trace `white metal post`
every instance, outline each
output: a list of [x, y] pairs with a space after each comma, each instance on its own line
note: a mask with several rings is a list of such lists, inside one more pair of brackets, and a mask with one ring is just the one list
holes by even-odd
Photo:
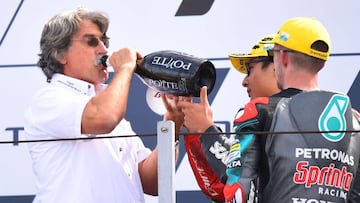
[[174, 188], [175, 166], [175, 125], [173, 121], [159, 121], [157, 124], [157, 136], [158, 158], [158, 187], [159, 203], [176, 203], [176, 193]]

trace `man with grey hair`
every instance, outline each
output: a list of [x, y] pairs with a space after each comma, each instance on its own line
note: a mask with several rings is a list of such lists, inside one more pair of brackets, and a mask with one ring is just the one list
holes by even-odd
[[[140, 138], [133, 131], [129, 122], [124, 119], [132, 76], [136, 68], [136, 60], [143, 58], [138, 51], [130, 48], [124, 48], [114, 52], [110, 57], [109, 61], [114, 71], [114, 76], [108, 86], [104, 84], [109, 78], [108, 69], [102, 64], [100, 59], [108, 53], [109, 39], [106, 33], [108, 28], [109, 20], [104, 13], [83, 8], [79, 8], [53, 16], [45, 25], [42, 32], [38, 65], [44, 73], [48, 83], [35, 93], [25, 113], [25, 137], [30, 140], [44, 140], [48, 139], [54, 141], [33, 142], [27, 143], [33, 163], [33, 168], [36, 178], [36, 196], [33, 202], [40, 203], [92, 203], [107, 202], [111, 203], [130, 202], [144, 202], [144, 193], [157, 196], [157, 149], [151, 150], [145, 147]], [[175, 107], [175, 103], [164, 96], [164, 103], [168, 111], [164, 116], [164, 120], [174, 120], [177, 126], [182, 126], [183, 114]], [[122, 135], [135, 135], [112, 138], [94, 139], [98, 137]], [[80, 138], [94, 138], [84, 140]]]

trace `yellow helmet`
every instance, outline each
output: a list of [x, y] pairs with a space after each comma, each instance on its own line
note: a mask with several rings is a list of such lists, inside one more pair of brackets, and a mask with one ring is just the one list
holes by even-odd
[[274, 46], [274, 38], [276, 34], [272, 34], [266, 36], [258, 41], [256, 45], [254, 45], [248, 54], [229, 54], [229, 57], [232, 64], [235, 69], [242, 73], [247, 74], [246, 65], [249, 61], [255, 58], [260, 57], [272, 57], [271, 52]]
[[300, 17], [296, 17], [288, 20], [283, 24], [274, 39], [275, 43], [292, 50], [297, 51], [322, 60], [327, 60], [330, 54], [330, 48], [331, 46], [330, 37], [325, 27], [315, 18]]

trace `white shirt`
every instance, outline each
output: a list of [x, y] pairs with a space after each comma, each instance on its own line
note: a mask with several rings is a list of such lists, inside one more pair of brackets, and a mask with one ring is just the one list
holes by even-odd
[[[37, 193], [34, 202], [39, 203], [123, 203], [144, 202], [144, 196], [138, 170], [138, 163], [147, 157], [152, 152], [145, 147], [139, 137], [125, 137], [123, 138], [114, 138], [68, 141], [34, 142], [28, 143], [30, 154], [33, 161], [33, 168], [36, 178]], [[92, 84], [60, 74], [55, 74], [51, 82], [37, 92], [34, 96], [25, 114], [25, 137], [29, 140], [88, 137], [81, 134], [81, 116], [86, 104], [95, 94], [95, 89]], [[122, 120], [118, 126], [109, 134], [96, 136], [123, 135], [135, 135], [128, 121]]]

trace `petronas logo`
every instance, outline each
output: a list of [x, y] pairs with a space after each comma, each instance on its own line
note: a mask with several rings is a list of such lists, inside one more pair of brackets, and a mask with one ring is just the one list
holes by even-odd
[[[349, 101], [348, 97], [344, 95], [334, 95], [332, 97], [322, 113], [318, 121], [319, 130], [322, 131], [342, 131], [346, 129], [346, 125], [345, 114]], [[321, 133], [324, 138], [332, 142], [336, 142], [341, 140], [344, 137], [345, 133], [343, 132], [327, 132], [325, 133]]]

